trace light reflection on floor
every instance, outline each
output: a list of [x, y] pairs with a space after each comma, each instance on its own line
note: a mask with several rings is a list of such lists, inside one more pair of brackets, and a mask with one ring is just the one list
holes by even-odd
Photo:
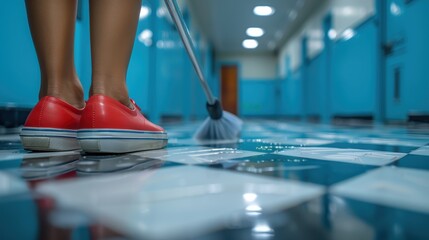
[[374, 127], [364, 124], [334, 126], [266, 120], [246, 121], [240, 138], [235, 141], [197, 141], [190, 138], [199, 123], [166, 125], [170, 140], [167, 149], [116, 155], [83, 155], [79, 152], [47, 153], [30, 153], [23, 150], [17, 134], [0, 135], [0, 239], [108, 239], [112, 238], [163, 239], [354, 239], [428, 239], [429, 233], [425, 227], [429, 221], [429, 196], [426, 185], [429, 180], [429, 129], [424, 125]]

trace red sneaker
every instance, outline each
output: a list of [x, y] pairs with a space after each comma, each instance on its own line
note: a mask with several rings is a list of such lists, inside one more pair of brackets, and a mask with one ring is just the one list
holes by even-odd
[[82, 109], [78, 109], [62, 100], [55, 97], [47, 96], [42, 98], [30, 113], [20, 133], [21, 141], [24, 147], [24, 149], [38, 151], [64, 151], [80, 149], [80, 147], [76, 137], [80, 119], [81, 117]]
[[88, 101], [84, 111], [83, 111], [77, 136], [82, 148], [85, 152], [100, 153], [122, 153], [163, 148], [167, 143], [168, 139], [167, 134], [164, 129], [150, 122], [142, 115], [138, 106], [131, 99], [134, 109], [132, 110], [114, 99], [103, 95], [94, 95]]

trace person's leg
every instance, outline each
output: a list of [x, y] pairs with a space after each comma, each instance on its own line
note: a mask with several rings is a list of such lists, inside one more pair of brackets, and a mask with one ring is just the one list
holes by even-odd
[[35, 106], [28, 116], [20, 134], [21, 139], [24, 149], [35, 151], [63, 151], [79, 149], [80, 147], [76, 137], [79, 124], [83, 108], [85, 105], [82, 87], [75, 70], [74, 61], [74, 31], [77, 6], [77, 0], [26, 0], [27, 15], [30, 28], [39, 63], [41, 75], [41, 84], [39, 94], [39, 101]]
[[37, 54], [41, 73], [41, 85], [39, 94], [39, 98], [47, 96], [51, 96], [59, 98], [78, 108], [84, 107], [82, 87], [75, 70], [74, 61], [74, 39], [75, 23], [77, 4], [77, 0], [26, 0], [27, 13], [30, 29]]
[[91, 97], [88, 99], [86, 107], [83, 111], [77, 136], [83, 151], [94, 153], [122, 153], [158, 149], [166, 146], [169, 137], [163, 128], [152, 123], [145, 118], [136, 104], [129, 99], [126, 83], [126, 75], [135, 37], [141, 5], [141, 0], [90, 0], [90, 20], [92, 59], [92, 83], [90, 93]]
[[113, 98], [127, 106], [131, 106], [126, 85], [126, 74], [132, 50], [137, 27], [141, 5], [141, 0], [90, 0], [90, 19], [91, 41], [92, 65], [92, 83], [90, 91], [90, 95], [102, 94]]

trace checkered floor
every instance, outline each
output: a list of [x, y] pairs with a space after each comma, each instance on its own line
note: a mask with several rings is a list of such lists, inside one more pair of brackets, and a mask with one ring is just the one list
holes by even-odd
[[357, 123], [345, 125], [324, 125], [265, 120], [246, 121], [239, 141], [201, 142], [191, 139], [198, 123], [165, 126], [170, 137], [167, 149], [120, 155], [82, 155], [78, 152], [44, 153], [31, 153], [23, 151], [17, 134], [4, 132], [0, 137], [0, 239], [129, 239], [384, 239], [429, 239], [429, 232], [426, 228], [429, 222], [429, 125], [387, 126], [371, 126]]

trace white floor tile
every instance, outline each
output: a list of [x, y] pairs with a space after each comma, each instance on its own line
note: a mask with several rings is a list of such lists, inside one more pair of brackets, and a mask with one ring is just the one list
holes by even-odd
[[233, 218], [263, 212], [267, 212], [285, 209], [318, 197], [324, 193], [324, 188], [316, 185], [276, 179], [193, 166], [181, 166], [152, 171], [128, 174], [104, 176], [93, 178], [87, 178], [68, 181], [46, 183], [39, 186], [38, 192], [49, 195], [55, 198], [61, 206], [76, 209], [89, 214], [113, 229], [135, 238], [174, 239], [184, 237], [189, 237], [222, 227], [225, 223]]
[[363, 137], [365, 138], [354, 138], [348, 142], [352, 143], [375, 144], [393, 146], [417, 147], [420, 147], [425, 145], [429, 143], [429, 141], [425, 140], [419, 140], [401, 139], [381, 138], [367, 138]]
[[199, 140], [192, 138], [187, 138], [183, 139], [179, 138], [169, 138], [169, 141], [167, 141], [171, 144], [178, 144], [195, 146], [202, 145], [214, 145], [233, 144], [238, 144], [238, 140]]
[[330, 144], [336, 142], [334, 141], [324, 139], [308, 138], [287, 138], [289, 139], [281, 138], [272, 138], [270, 139], [263, 139], [262, 143], [263, 142], [276, 143], [290, 145], [309, 146], [316, 146]]
[[343, 162], [357, 164], [367, 165], [382, 166], [390, 163], [394, 161], [398, 160], [407, 154], [381, 151], [354, 149], [331, 148], [314, 147], [301, 147], [297, 148], [285, 150], [276, 154], [298, 157], [315, 159], [320, 160]]
[[429, 192], [428, 188], [429, 178], [429, 171], [392, 167], [383, 167], [346, 181], [333, 186], [331, 190], [332, 193], [338, 195], [355, 199], [388, 206], [407, 209], [419, 212], [429, 213]]
[[23, 180], [10, 174], [4, 172], [0, 172], [0, 197], [10, 196], [11, 195], [28, 192], [29, 187], [28, 189], [27, 183]]
[[265, 153], [248, 151], [238, 150], [230, 148], [219, 148], [197, 147], [178, 147], [176, 148], [168, 148], [160, 150], [135, 153], [135, 155], [167, 161], [174, 162], [191, 165], [196, 164], [212, 164], [221, 162], [226, 161], [231, 159], [261, 155]]
[[332, 133], [328, 132], [326, 133], [320, 133], [310, 134], [313, 136], [319, 138], [332, 140], [341, 141], [347, 141], [356, 137], [356, 136], [351, 134], [337, 133]]
[[428, 156], [429, 156], [429, 146], [426, 146], [422, 147], [411, 152], [411, 154], [417, 155]]
[[306, 126], [301, 125], [291, 124], [283, 123], [285, 124], [277, 124], [276, 128], [279, 130], [284, 131], [297, 132], [302, 133], [309, 132], [314, 129], [314, 127], [310, 125], [304, 125]]

